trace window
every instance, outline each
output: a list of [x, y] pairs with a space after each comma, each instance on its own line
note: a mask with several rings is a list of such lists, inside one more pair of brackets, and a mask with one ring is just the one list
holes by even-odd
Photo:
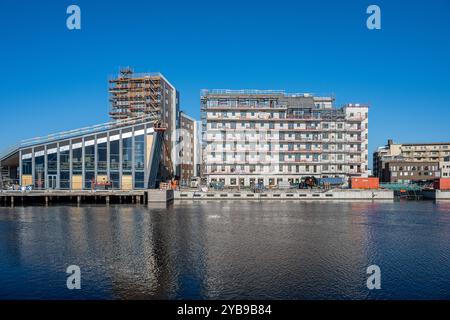
[[93, 145], [89, 146], [86, 146], [85, 149], [85, 170], [88, 171], [94, 171], [95, 169], [95, 146]]
[[119, 168], [120, 162], [120, 151], [119, 140], [115, 140], [110, 142], [110, 171], [119, 171], [120, 167]]
[[144, 135], [140, 135], [135, 137], [135, 170], [138, 171], [143, 171], [144, 169], [144, 152], [145, 146], [144, 139]]
[[111, 172], [110, 175], [110, 181], [112, 184], [112, 188], [115, 189], [120, 189], [120, 177], [118, 172]]
[[82, 173], [82, 148], [72, 149], [72, 166], [73, 174], [77, 174], [78, 175]]
[[70, 189], [70, 172], [60, 172], [60, 189]]
[[122, 166], [123, 172], [131, 173], [132, 169], [132, 138], [125, 138], [127, 139], [123, 139], [122, 154], [123, 159]]
[[66, 150], [68, 151], [64, 151], [60, 152], [60, 188], [63, 189], [70, 189], [70, 150]]
[[22, 160], [22, 175], [31, 175], [32, 173], [32, 159], [30, 158], [31, 159], [26, 159]]
[[107, 143], [102, 143], [98, 145], [97, 150], [97, 157], [98, 161], [97, 166], [99, 175], [100, 174], [106, 174], [107, 172]]
[[45, 160], [44, 156], [38, 156], [40, 157], [35, 157], [35, 188], [38, 189], [44, 189], [45, 187]]
[[135, 175], [135, 182], [134, 180], [135, 188], [138, 189], [143, 189], [145, 186], [144, 176], [144, 172], [136, 172]]
[[70, 155], [68, 149], [67, 151], [60, 152], [60, 170], [63, 171], [69, 171], [70, 169], [70, 162], [69, 164]]
[[57, 174], [57, 153], [47, 154], [47, 168], [48, 174], [54, 175]]
[[93, 182], [95, 182], [95, 172], [85, 172], [85, 188], [88, 189], [92, 189], [93, 185]]

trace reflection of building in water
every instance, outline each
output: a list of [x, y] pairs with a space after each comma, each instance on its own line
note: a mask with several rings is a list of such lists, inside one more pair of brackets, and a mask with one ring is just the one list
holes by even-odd
[[[145, 209], [137, 208], [124, 208], [122, 207], [115, 212], [108, 214], [108, 226], [110, 235], [110, 239], [102, 239], [101, 242], [107, 241], [112, 244], [111, 252], [105, 266], [107, 270], [113, 298], [126, 299], [158, 299], [165, 298], [165, 294], [169, 289], [169, 285], [170, 279], [165, 279], [166, 268], [158, 255], [166, 249], [160, 245], [160, 239], [156, 239], [152, 229], [158, 224], [153, 220], [153, 216]], [[157, 237], [164, 236], [163, 234]]]
[[205, 279], [206, 275], [204, 263], [205, 259], [205, 251], [201, 248], [205, 245], [202, 235], [205, 228], [202, 222], [204, 215], [187, 216], [169, 209], [161, 214], [160, 210], [155, 210], [150, 214], [143, 210], [141, 214], [126, 215], [120, 222], [120, 230], [113, 242], [121, 244], [119, 256], [124, 257], [119, 268], [114, 268], [112, 279], [112, 289], [116, 296], [129, 299], [134, 298], [139, 299], [143, 298], [152, 299], [201, 298], [205, 287]]
[[204, 287], [205, 272], [203, 251], [199, 247], [204, 245], [201, 238], [203, 227], [201, 220], [204, 219], [202, 215], [188, 216], [177, 213], [170, 209], [156, 209], [149, 213], [147, 209], [139, 209], [131, 208], [125, 211], [121, 208], [111, 227], [113, 237], [111, 242], [116, 244], [115, 250], [114, 266], [111, 270], [111, 285], [115, 297], [130, 299], [171, 299], [179, 297], [187, 297], [200, 298]]

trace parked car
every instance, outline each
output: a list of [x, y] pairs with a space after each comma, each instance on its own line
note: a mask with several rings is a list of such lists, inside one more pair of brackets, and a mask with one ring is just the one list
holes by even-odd
[[199, 187], [201, 178], [199, 177], [192, 177], [190, 181], [190, 187], [193, 188], [197, 188]]

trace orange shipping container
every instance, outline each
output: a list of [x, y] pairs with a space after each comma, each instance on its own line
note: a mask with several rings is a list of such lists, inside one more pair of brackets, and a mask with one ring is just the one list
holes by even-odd
[[351, 178], [351, 188], [354, 189], [379, 189], [379, 178], [364, 178], [360, 177], [358, 178]]
[[440, 179], [436, 179], [434, 183], [434, 189], [443, 190], [450, 190], [450, 178], [442, 178]]

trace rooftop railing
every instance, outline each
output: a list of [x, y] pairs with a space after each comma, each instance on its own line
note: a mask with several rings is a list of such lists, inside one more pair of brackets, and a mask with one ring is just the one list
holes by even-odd
[[29, 139], [23, 140], [19, 143], [6, 149], [0, 153], [0, 159], [4, 158], [15, 151], [15, 150], [41, 144], [50, 143], [56, 141], [72, 138], [85, 135], [97, 133], [110, 130], [147, 122], [153, 122], [159, 119], [158, 115], [154, 114], [151, 114], [140, 117], [133, 118], [114, 121], [96, 125], [81, 128], [57, 133], [41, 137], [37, 137]]

